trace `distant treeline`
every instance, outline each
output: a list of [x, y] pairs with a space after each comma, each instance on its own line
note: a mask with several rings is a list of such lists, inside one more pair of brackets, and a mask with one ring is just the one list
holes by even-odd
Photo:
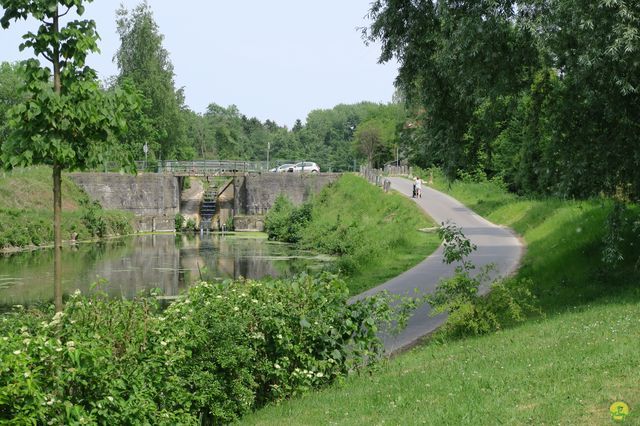
[[[185, 105], [182, 89], [175, 88], [173, 67], [148, 2], [129, 10], [120, 7], [117, 24], [122, 44], [115, 57], [120, 72], [103, 87], [106, 92], [123, 86], [137, 90], [143, 106], [127, 113], [128, 130], [122, 141], [135, 159], [144, 159], [143, 148], [146, 144], [151, 166], [158, 160], [204, 158], [254, 160], [272, 160], [273, 165], [284, 161], [307, 160], [317, 162], [323, 171], [345, 171], [365, 163], [376, 167], [398, 160], [425, 168], [436, 166], [444, 170], [448, 178], [499, 179], [517, 193], [585, 197], [602, 194], [635, 201], [640, 198], [640, 2], [627, 0], [492, 1], [488, 2], [450, 1], [376, 0], [370, 6], [371, 25], [364, 37], [382, 43], [381, 62], [396, 58], [400, 63], [395, 102], [385, 105], [366, 102], [313, 111], [289, 129], [270, 120], [263, 121], [245, 116], [233, 105], [226, 107], [211, 103], [204, 113], [195, 113]], [[7, 137], [6, 110], [22, 100], [15, 89], [22, 84], [20, 65], [2, 64], [0, 68], [0, 144]]]
[[[121, 7], [117, 13], [117, 23], [121, 44], [114, 58], [120, 73], [103, 84], [103, 91], [112, 91], [119, 87], [126, 87], [138, 93], [142, 101], [141, 108], [126, 111], [127, 131], [120, 141], [122, 146], [129, 147], [133, 159], [144, 159], [144, 148], [146, 144], [148, 162], [152, 166], [159, 160], [221, 159], [266, 160], [268, 155], [274, 167], [278, 162], [308, 160], [317, 162], [323, 171], [350, 171], [365, 159], [379, 165], [392, 159], [397, 145], [396, 128], [403, 120], [403, 107], [397, 104], [384, 105], [365, 102], [354, 105], [339, 105], [332, 109], [311, 111], [303, 124], [299, 119], [291, 129], [269, 120], [263, 121], [245, 116], [233, 105], [226, 107], [211, 103], [203, 114], [192, 111], [185, 104], [183, 90], [175, 88], [174, 71], [168, 53], [162, 45], [163, 39], [148, 3], [144, 2], [131, 10]], [[24, 100], [25, 94], [15, 89], [24, 85], [24, 64], [1, 63], [0, 68], [0, 145], [9, 135], [7, 110]]]

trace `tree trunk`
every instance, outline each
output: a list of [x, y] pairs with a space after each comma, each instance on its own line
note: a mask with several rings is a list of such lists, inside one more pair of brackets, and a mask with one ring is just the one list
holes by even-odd
[[[61, 179], [62, 165], [56, 160], [54, 160], [53, 169], [53, 186], [54, 220], [54, 300], [56, 313], [63, 310], [62, 293], [62, 269], [61, 262], [62, 246], [61, 223], [61, 202], [62, 198], [61, 187]], [[54, 91], [59, 97], [61, 94], [61, 87], [60, 64], [59, 58], [60, 54], [57, 44], [54, 48], [52, 60], [54, 75]], [[57, 6], [53, 18], [53, 27], [54, 33], [59, 33], [59, 18]]]
[[62, 293], [62, 286], [61, 282], [62, 274], [61, 260], [62, 248], [61, 221], [61, 166], [56, 162], [53, 167], [53, 192], [54, 214], [54, 300], [56, 313], [63, 310]]

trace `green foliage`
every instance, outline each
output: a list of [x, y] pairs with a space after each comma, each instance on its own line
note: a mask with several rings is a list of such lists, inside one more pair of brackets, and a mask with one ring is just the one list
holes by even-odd
[[[146, 101], [142, 108], [150, 126], [156, 133], [146, 133], [145, 143], [147, 142], [152, 159], [165, 158], [189, 159], [194, 157], [190, 150], [186, 136], [185, 120], [181, 110], [184, 106], [184, 96], [181, 89], [175, 89], [173, 66], [167, 51], [162, 45], [163, 38], [155, 21], [148, 2], [143, 2], [130, 11], [123, 6], [117, 11], [117, 24], [121, 45], [115, 56], [120, 72], [118, 79], [119, 85], [128, 80], [139, 90]], [[142, 141], [139, 141], [138, 155], [142, 155]]]
[[312, 211], [312, 205], [308, 202], [296, 208], [284, 194], [280, 194], [269, 211], [265, 219], [265, 231], [268, 235], [269, 239], [292, 243], [296, 243], [302, 239], [305, 228], [311, 219]]
[[621, 247], [624, 241], [623, 233], [625, 225], [625, 205], [619, 201], [615, 201], [612, 209], [609, 214], [606, 225], [606, 232], [603, 240], [602, 261], [612, 267], [618, 266], [624, 259]]
[[382, 44], [381, 62], [397, 58], [400, 63], [398, 84], [406, 97], [412, 117], [405, 127], [403, 140], [412, 161], [423, 167], [441, 166], [449, 179], [454, 179], [461, 170], [463, 177], [500, 176], [511, 189], [519, 193], [553, 195], [585, 198], [603, 193], [611, 196], [622, 190], [627, 198], [640, 200], [640, 174], [637, 164], [640, 154], [637, 127], [640, 110], [640, 75], [638, 23], [640, 16], [640, 2], [627, 0], [585, 2], [580, 0], [555, 1], [427, 2], [377, 0], [370, 5], [372, 23], [364, 36]]
[[639, 211], [637, 204], [631, 203], [627, 204], [620, 222], [623, 226], [617, 227], [617, 248], [623, 259], [616, 265], [601, 262], [607, 230], [607, 221], [615, 203], [604, 199], [596, 199], [585, 201], [570, 201], [553, 198], [540, 198], [522, 197], [503, 191], [492, 182], [472, 183], [455, 182], [450, 187], [444, 179], [436, 174], [435, 186], [442, 191], [446, 191], [479, 214], [496, 223], [511, 227], [527, 241], [526, 255], [519, 272], [519, 277], [532, 280], [533, 285], [530, 289], [544, 313], [563, 312], [567, 306], [580, 306], [605, 298], [611, 293], [625, 292], [629, 288], [633, 288], [640, 278], [636, 266], [640, 241], [639, 234], [633, 224], [638, 221]]
[[89, 231], [92, 237], [97, 237], [101, 238], [105, 236], [107, 231], [107, 225], [105, 220], [100, 214], [102, 208], [98, 202], [86, 199], [81, 202], [82, 208], [82, 219], [84, 224]]
[[186, 222], [183, 229], [189, 231], [193, 231], [197, 230], [196, 223], [196, 222], [193, 218], [189, 218]]
[[183, 215], [177, 212], [174, 218], [174, 222], [175, 230], [178, 231], [182, 230], [185, 224], [185, 219]]
[[[23, 210], [0, 208], [0, 249], [8, 249], [23, 248], [29, 246], [47, 246], [53, 242], [53, 226], [51, 222], [51, 212], [46, 210]], [[133, 229], [131, 224], [132, 218], [130, 214], [117, 211], [109, 211], [99, 210], [94, 207], [93, 212], [87, 215], [87, 210], [83, 211], [63, 212], [62, 219], [62, 235], [65, 240], [71, 239], [72, 233], [78, 233], [77, 238], [81, 240], [88, 240], [98, 237], [124, 235], [133, 233]]]
[[325, 188], [310, 204], [295, 208], [285, 197], [280, 197], [268, 213], [265, 228], [271, 238], [286, 241], [297, 241], [300, 247], [338, 256], [336, 264], [339, 270], [349, 276], [349, 286], [353, 295], [383, 282], [412, 267], [436, 249], [439, 243], [436, 235], [419, 232], [420, 228], [426, 228], [433, 225], [412, 202], [399, 194], [390, 193], [386, 194], [363, 179], [353, 175], [343, 175], [339, 180]]
[[383, 295], [350, 304], [345, 283], [328, 274], [315, 278], [303, 276], [285, 281], [231, 281], [215, 284], [201, 283], [192, 287], [186, 295], [162, 311], [153, 298], [142, 297], [131, 301], [110, 299], [98, 292], [89, 298], [74, 293], [61, 313], [21, 310], [0, 316], [0, 357], [3, 367], [0, 373], [0, 421], [22, 422], [171, 424], [228, 423], [256, 407], [329, 384], [379, 359], [384, 350], [376, 334], [388, 324], [405, 321], [410, 304], [391, 309], [392, 296]]
[[[128, 150], [117, 142], [118, 135], [125, 132], [127, 124], [122, 111], [138, 109], [138, 98], [124, 88], [108, 93], [101, 90], [94, 71], [85, 65], [86, 55], [97, 50], [95, 24], [92, 20], [73, 21], [64, 26], [58, 26], [59, 14], [56, 2], [26, 1], [3, 1], [4, 14], [1, 20], [3, 28], [8, 28], [11, 22], [31, 16], [41, 21], [42, 25], [37, 33], [26, 33], [21, 49], [32, 48], [36, 55], [41, 55], [54, 65], [54, 74], [34, 58], [24, 62], [25, 84], [22, 88], [26, 100], [10, 109], [8, 122], [11, 130], [9, 137], [2, 145], [2, 158], [6, 167], [26, 166], [33, 164], [54, 164], [70, 169], [93, 167], [109, 161], [118, 161], [124, 167], [132, 165]], [[81, 16], [84, 10], [81, 1], [74, 1], [67, 4]]]
[[[324, 190], [314, 203], [313, 220], [303, 234], [302, 245], [309, 248], [317, 249], [330, 254], [339, 255], [338, 266], [340, 270], [349, 275], [355, 275], [381, 261], [386, 256], [391, 256], [394, 251], [408, 248], [419, 249], [414, 245], [417, 241], [413, 239], [423, 223], [425, 228], [428, 223], [419, 213], [392, 195], [384, 195], [382, 191], [358, 177], [346, 175], [334, 184]], [[419, 250], [427, 249], [426, 243], [424, 248]]]
[[481, 296], [481, 285], [485, 287], [490, 281], [490, 273], [492, 269], [491, 264], [475, 275], [471, 273], [475, 266], [465, 258], [477, 248], [464, 235], [459, 227], [454, 224], [443, 224], [438, 233], [443, 239], [443, 262], [450, 264], [456, 262], [460, 263], [455, 269], [454, 277], [441, 280], [435, 292], [424, 297], [432, 307], [431, 315], [437, 315], [445, 312], [449, 314], [446, 322], [440, 330], [441, 334], [451, 337], [460, 337], [484, 334], [498, 330], [505, 325], [523, 321], [530, 315], [541, 312], [535, 307], [535, 298], [527, 287], [532, 283], [521, 280], [504, 280], [491, 283], [489, 295]]
[[[267, 407], [247, 416], [240, 424], [272, 426], [303, 423], [307, 425], [360, 424], [494, 425], [556, 424], [603, 425], [612, 424], [609, 408], [613, 401], [622, 400], [631, 404], [631, 414], [622, 424], [635, 424], [640, 420], [640, 413], [633, 408], [640, 399], [640, 390], [637, 386], [640, 376], [636, 367], [640, 362], [640, 352], [636, 350], [639, 328], [637, 312], [640, 308], [640, 293], [610, 294], [604, 302], [571, 309], [540, 321], [529, 321], [512, 328], [480, 337], [441, 343], [434, 341], [399, 355], [384, 364], [371, 375], [354, 375], [337, 386]], [[614, 374], [611, 366], [616, 366], [619, 370]], [[576, 403], [558, 404], [564, 400]]]
[[23, 67], [19, 64], [12, 64], [5, 62], [0, 62], [0, 147], [7, 138], [9, 133], [7, 113], [12, 107], [23, 101], [24, 96], [21, 91], [24, 81]]
[[471, 264], [465, 263], [465, 258], [470, 254], [477, 249], [477, 246], [471, 242], [468, 238], [466, 238], [461, 228], [453, 223], [448, 222], [442, 224], [438, 230], [438, 234], [443, 240], [443, 262], [450, 264], [456, 262], [462, 262], [465, 269], [473, 269]]
[[[18, 248], [32, 245], [39, 246], [50, 245], [53, 241], [53, 225], [51, 221], [51, 203], [52, 195], [50, 186], [51, 168], [43, 166], [20, 169], [15, 169], [0, 175], [0, 223], [0, 248]], [[63, 193], [62, 231], [63, 239], [70, 239], [72, 233], [76, 232], [81, 240], [92, 239], [98, 236], [97, 230], [102, 228], [103, 236], [132, 234], [132, 214], [119, 211], [106, 211], [89, 202], [86, 194], [67, 177], [63, 175], [62, 180]]]

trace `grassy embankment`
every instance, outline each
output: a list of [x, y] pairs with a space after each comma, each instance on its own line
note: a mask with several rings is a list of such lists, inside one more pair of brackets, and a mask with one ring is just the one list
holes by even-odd
[[387, 193], [354, 175], [344, 175], [335, 183], [321, 192], [313, 201], [312, 220], [301, 231], [300, 246], [322, 251], [329, 254], [339, 254], [338, 266], [345, 275], [351, 294], [357, 294], [384, 282], [413, 267], [434, 251], [440, 243], [438, 236], [419, 231], [421, 229], [434, 226], [434, 224], [417, 205], [407, 198], [396, 193]]
[[[631, 415], [625, 424], [636, 424], [640, 418], [640, 345], [640, 275], [634, 267], [639, 240], [630, 231], [625, 234], [625, 262], [614, 271], [607, 270], [600, 261], [606, 217], [612, 205], [607, 200], [573, 201], [523, 199], [508, 194], [489, 183], [479, 184], [457, 183], [450, 188], [439, 186], [491, 221], [510, 226], [526, 239], [528, 247], [519, 276], [532, 278], [532, 290], [546, 316], [531, 319], [524, 324], [486, 336], [454, 341], [432, 342], [395, 358], [370, 375], [352, 377], [343, 384], [262, 410], [244, 419], [245, 424], [414, 424], [452, 425], [535, 424], [610, 424], [609, 405], [621, 399], [631, 406]], [[631, 209], [637, 218], [638, 206]]]
[[[17, 169], [13, 171], [0, 173], [0, 251], [32, 246], [45, 246], [53, 242], [53, 231], [52, 206], [53, 202], [51, 170], [47, 167], [32, 167], [25, 169]], [[120, 234], [132, 232], [131, 222], [132, 216], [126, 213], [115, 211], [108, 211], [82, 206], [83, 202], [88, 200], [87, 195], [69, 179], [63, 176], [62, 187], [63, 196], [62, 203], [63, 214], [62, 219], [62, 227], [63, 239], [70, 239], [71, 233], [76, 232], [80, 240], [93, 239], [96, 231], [104, 230], [106, 235]]]

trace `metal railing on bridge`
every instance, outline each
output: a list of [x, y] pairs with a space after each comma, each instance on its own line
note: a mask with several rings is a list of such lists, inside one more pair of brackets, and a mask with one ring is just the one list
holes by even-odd
[[224, 160], [201, 160], [199, 161], [164, 161], [158, 164], [158, 172], [163, 173], [170, 173], [175, 175], [194, 176], [218, 175], [223, 174], [248, 173], [264, 172], [268, 171], [267, 161], [246, 161]]

